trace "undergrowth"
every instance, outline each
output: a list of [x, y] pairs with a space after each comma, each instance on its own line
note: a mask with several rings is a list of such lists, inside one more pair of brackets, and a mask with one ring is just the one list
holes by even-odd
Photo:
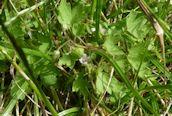
[[161, 46], [156, 32], [149, 21], [146, 16], [140, 8], [136, 0], [37, 0], [5, 0], [0, 2], [0, 17], [1, 21], [0, 42], [0, 69], [1, 73], [0, 84], [0, 112], [2, 116], [16, 115], [31, 116], [49, 115], [60, 116], [109, 116], [113, 115], [122, 116], [126, 115], [130, 116], [171, 115], [172, 111], [171, 106], [172, 102], [171, 98], [172, 88], [171, 82], [172, 80], [171, 53], [172, 49], [171, 44], [172, 38], [171, 29], [172, 25], [171, 21], [172, 17], [172, 4], [170, 0], [143, 0], [146, 6], [160, 25], [164, 31], [164, 39], [166, 63], [166, 83], [164, 84], [164, 72]]

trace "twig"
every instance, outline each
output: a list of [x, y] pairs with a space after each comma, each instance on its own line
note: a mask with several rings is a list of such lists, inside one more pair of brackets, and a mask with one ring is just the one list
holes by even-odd
[[132, 97], [130, 103], [129, 107], [128, 116], [132, 116], [133, 102], [134, 104], [134, 97]]
[[163, 116], [167, 116], [166, 115], [169, 111], [170, 108], [172, 104], [172, 99], [170, 99], [170, 101], [169, 105], [168, 105], [166, 110], [164, 114], [163, 115]]
[[114, 68], [112, 68], [110, 75], [110, 77], [108, 83], [104, 92], [99, 101], [93, 110], [91, 114], [91, 116], [93, 116], [94, 113], [99, 105], [103, 99], [108, 89], [111, 82], [112, 76], [113, 78]]
[[[160, 101], [163, 106], [165, 107], [165, 103], [163, 99], [162, 99], [160, 95], [156, 89], [154, 89], [152, 90], [156, 93], [158, 94], [156, 94]], [[153, 86], [152, 82], [146, 77], [146, 79], [149, 84], [149, 85]]]
[[[10, 69], [10, 73], [13, 79], [13, 81], [16, 85], [27, 98], [31, 100], [29, 101], [32, 101], [37, 107], [41, 107], [28, 95], [27, 94], [18, 84], [15, 80], [14, 69], [14, 67], [11, 63]], [[15, 51], [13, 61], [16, 62], [16, 53]]]
[[17, 13], [18, 14], [9, 20], [10, 21], [5, 22], [4, 26], [5, 25], [6, 26], [13, 22], [14, 20], [25, 13], [33, 10], [40, 6], [46, 2], [46, 0], [41, 2], [40, 2], [29, 8], [27, 8]]

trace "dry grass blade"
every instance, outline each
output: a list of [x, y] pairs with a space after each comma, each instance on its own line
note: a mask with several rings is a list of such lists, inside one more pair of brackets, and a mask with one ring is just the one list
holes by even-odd
[[[148, 19], [155, 30], [157, 34], [160, 41], [162, 56], [162, 57], [164, 68], [164, 83], [166, 86], [167, 81], [166, 76], [165, 72], [166, 74], [166, 65], [165, 54], [164, 39], [163, 35], [164, 35], [163, 29], [161, 27], [157, 21], [151, 14], [144, 4], [143, 4], [142, 0], [137, 0], [138, 3], [140, 7], [143, 11], [145, 14], [147, 18]], [[167, 103], [166, 92], [165, 90], [164, 93], [165, 103]]]

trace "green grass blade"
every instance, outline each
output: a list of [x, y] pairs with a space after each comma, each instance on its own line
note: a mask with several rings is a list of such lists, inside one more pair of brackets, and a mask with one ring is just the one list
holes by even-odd
[[72, 113], [80, 111], [79, 110], [79, 108], [75, 107], [68, 109], [63, 111], [57, 114], [60, 116], [67, 116], [65, 115]]
[[46, 59], [47, 60], [51, 61], [52, 62], [53, 61], [51, 57], [49, 55], [42, 53], [44, 52], [39, 51], [26, 48], [23, 48], [24, 53], [27, 54], [41, 57]]
[[140, 100], [149, 111], [158, 116], [158, 113], [154, 111], [150, 105], [144, 98], [140, 96], [138, 92], [131, 83], [128, 77], [124, 74], [122, 70], [115, 61], [114, 59], [113, 61], [113, 58], [109, 56], [109, 55], [102, 51], [98, 50], [94, 52], [100, 55], [106, 59], [114, 68], [114, 69], [122, 79], [128, 88], [129, 89], [130, 89], [137, 98], [139, 100]]
[[158, 22], [165, 32], [165, 35], [166, 33], [169, 37], [169, 40], [172, 41], [172, 35], [170, 31], [170, 27], [168, 26], [166, 22], [165, 22], [154, 13], [154, 12], [148, 5], [144, 0], [141, 0], [146, 7], [147, 7], [151, 14], [152, 16], [153, 14], [153, 16]]
[[94, 11], [96, 7], [96, 0], [92, 0], [92, 3], [90, 15], [91, 20], [93, 20], [94, 15]]
[[116, 17], [118, 15], [122, 13], [122, 9], [132, 1], [130, 0], [126, 0], [122, 6], [115, 12], [107, 16], [107, 19]]
[[40, 6], [46, 2], [46, 1], [47, 0], [43, 1], [39, 3], [38, 3], [31, 7], [23, 10], [19, 12], [18, 13], [15, 17], [11, 18], [9, 21], [5, 22], [4, 26], [5, 25], [6, 26], [10, 24], [20, 16], [26, 13], [27, 12], [31, 11], [35, 9]]
[[139, 91], [148, 90], [155, 89], [159, 89], [166, 90], [164, 89], [172, 90], [172, 85], [155, 85], [157, 86], [152, 86], [146, 87]]
[[[152, 56], [149, 52], [146, 52], [146, 57], [156, 66], [157, 66], [158, 69], [162, 72], [164, 72], [164, 68], [162, 64], [159, 62], [158, 62], [156, 58]], [[172, 80], [172, 74], [170, 72], [166, 70], [166, 75], [168, 78], [168, 79]]]
[[104, 1], [100, 0], [97, 0], [96, 13], [96, 33], [95, 38], [97, 42], [98, 40], [98, 43], [101, 43], [100, 38], [100, 27], [99, 29], [101, 15], [102, 6], [102, 2]]
[[[25, 66], [31, 76], [30, 78], [32, 81], [28, 80], [30, 86], [37, 94], [43, 101], [48, 108], [51, 112], [54, 115], [58, 116], [58, 113], [57, 112], [50, 102], [47, 98], [45, 94], [34, 76], [33, 72], [29, 65], [25, 55], [23, 51], [12, 34], [10, 33], [4, 25], [1, 19], [0, 20], [0, 24], [4, 33], [5, 33], [12, 43], [14, 47], [19, 55]], [[7, 56], [9, 55], [4, 53], [4, 56], [5, 54], [7, 58], [9, 58], [9, 61], [17, 66], [18, 65], [14, 62], [13, 61], [9, 56]], [[1, 50], [3, 54], [3, 50], [1, 48]], [[32, 83], [33, 80], [34, 83]]]
[[[108, 108], [105, 104], [100, 103], [99, 106], [100, 106], [104, 109], [110, 113], [112, 113], [112, 110]], [[99, 101], [99, 99], [98, 99], [88, 91], [87, 93], [90, 98], [98, 103]]]
[[[34, 105], [34, 114], [35, 116], [39, 116], [40, 115], [39, 112], [39, 108], [35, 103]], [[38, 102], [38, 98], [35, 92], [34, 93], [34, 100], [38, 105], [39, 103]]]
[[[17, 92], [16, 90], [16, 95], [12, 97], [12, 98], [8, 104], [5, 108], [3, 112], [3, 116], [8, 116], [12, 110], [15, 106], [19, 99], [23, 94], [23, 93], [19, 88]], [[27, 86], [28, 88], [28, 83], [26, 82], [24, 82], [20, 87], [23, 91], [26, 90]]]

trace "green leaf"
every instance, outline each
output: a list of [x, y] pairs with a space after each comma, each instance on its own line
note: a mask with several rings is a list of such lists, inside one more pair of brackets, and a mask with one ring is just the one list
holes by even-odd
[[85, 29], [85, 25], [83, 24], [76, 24], [72, 27], [72, 31], [75, 36], [82, 37], [86, 35]]
[[48, 60], [52, 61], [52, 59], [49, 55], [45, 54], [38, 50], [36, 50], [26, 48], [21, 49], [25, 52], [23, 53], [30, 55], [31, 57], [36, 56], [47, 59]]
[[1, 52], [0, 54], [0, 60], [4, 60], [5, 58], [5, 57]]
[[150, 24], [147, 23], [147, 18], [146, 20], [145, 16], [141, 16], [137, 17], [138, 15], [139, 14], [135, 11], [131, 11], [133, 12], [130, 12], [129, 16], [126, 21], [127, 29], [128, 33], [129, 32], [134, 36], [140, 40], [142, 40], [147, 35], [151, 28]]
[[[8, 29], [14, 36], [18, 41], [19, 43], [21, 39], [22, 41], [24, 38], [24, 34], [26, 33], [24, 28], [23, 30], [22, 28], [21, 24], [22, 26], [20, 19], [17, 19], [13, 21], [12, 24], [13, 25], [8, 26]], [[11, 13], [11, 12], [10, 11], [10, 13]]]
[[3, 72], [7, 70], [8, 68], [7, 64], [2, 60], [0, 60], [0, 72]]
[[[0, 47], [2, 47], [8, 54], [9, 56], [13, 57], [14, 55], [14, 48], [9, 46], [11, 46], [12, 45], [5, 42], [0, 42]], [[0, 54], [0, 60], [4, 60], [5, 58], [3, 54], [2, 53], [1, 51]], [[3, 46], [1, 46], [1, 45], [2, 45]]]
[[[103, 93], [105, 90], [107, 86], [110, 76], [110, 75], [104, 72], [98, 72], [98, 76], [96, 82], [96, 90], [98, 94], [103, 94]], [[117, 93], [119, 93], [121, 89], [121, 84], [120, 83], [116, 78], [112, 77], [111, 82], [108, 88], [107, 92], [110, 94], [112, 94], [112, 92]]]
[[71, 55], [77, 59], [79, 59], [84, 53], [84, 49], [82, 48], [75, 47], [71, 47], [72, 51], [70, 54]]
[[59, 59], [59, 62], [58, 62], [60, 66], [65, 65], [69, 67], [71, 70], [74, 66], [76, 61], [80, 59], [80, 58], [84, 52], [84, 49], [82, 48], [75, 47], [71, 47], [71, 51], [73, 51], [69, 53], [71, 54], [65, 55]]
[[65, 0], [61, 0], [61, 1], [60, 5], [58, 9], [59, 9], [59, 13], [58, 18], [59, 22], [62, 24], [65, 29], [67, 29], [71, 27], [73, 23], [74, 24], [81, 22], [84, 18], [85, 18], [87, 14], [86, 13], [86, 9], [87, 11], [86, 7], [85, 7], [81, 4], [78, 5], [71, 9], [71, 4], [66, 2]]
[[104, 48], [108, 51], [107, 52], [113, 56], [114, 55], [123, 55], [124, 54], [122, 50], [122, 47], [117, 45], [117, 43], [119, 40], [120, 38], [121, 40], [121, 36], [119, 35], [118, 35], [111, 37], [107, 38], [104, 44], [103, 43]]
[[133, 48], [129, 49], [129, 53], [127, 58], [129, 62], [133, 67], [135, 70], [138, 70], [140, 65], [140, 63], [142, 63], [138, 74], [140, 78], [141, 76], [142, 78], [146, 75], [152, 74], [151, 73], [151, 71], [146, 68], [149, 66], [149, 61], [145, 59], [143, 62], [142, 62], [144, 54], [145, 48], [145, 46], [146, 48], [145, 43], [141, 43], [137, 45], [132, 47]]
[[35, 34], [38, 39], [39, 42], [44, 43], [51, 43], [51, 39], [47, 36], [43, 34], [36, 32], [38, 33], [33, 33], [33, 36]]
[[75, 24], [80, 22], [81, 21], [86, 17], [86, 12], [85, 14], [86, 7], [85, 7], [81, 4], [79, 4], [79, 5], [73, 8], [72, 11], [72, 17], [71, 24]]
[[118, 56], [115, 60], [121, 69], [123, 69], [124, 73], [125, 71], [126, 66], [127, 67], [129, 63], [128, 60], [127, 60], [125, 55], [120, 55], [122, 56]]
[[50, 88], [48, 87], [52, 86], [56, 88], [57, 88], [61, 85], [58, 83], [58, 75], [61, 74], [60, 70], [52, 64], [48, 64], [50, 65], [46, 65], [41, 72], [40, 76], [41, 80], [41, 81], [45, 87]]
[[43, 44], [39, 46], [40, 51], [43, 51], [41, 52], [46, 53], [47, 52], [49, 47], [50, 47], [49, 43], [41, 43]]
[[82, 95], [83, 94], [85, 96], [87, 96], [87, 88], [91, 88], [90, 84], [88, 83], [89, 82], [84, 79], [84, 75], [83, 74], [85, 73], [80, 72], [82, 73], [79, 73], [77, 78], [76, 79], [73, 84], [72, 89], [73, 92], [77, 92], [80, 91]]
[[52, 86], [56, 88], [58, 88], [59, 85], [57, 83], [57, 79], [56, 75], [41, 75], [41, 81], [46, 88], [50, 88], [48, 87]]
[[70, 3], [66, 3], [66, 1], [65, 0], [61, 0], [59, 7], [58, 6], [59, 12], [58, 19], [61, 24], [62, 24], [65, 29], [67, 29], [71, 26], [72, 14], [71, 7]]
[[148, 102], [139, 94], [138, 89], [137, 91], [131, 83], [128, 77], [127, 76], [118, 65], [114, 59], [109, 55], [107, 54], [103, 51], [98, 50], [94, 52], [100, 55], [106, 59], [114, 68], [115, 72], [121, 77], [123, 81], [126, 85], [128, 88], [128, 90], [129, 88], [136, 97], [138, 101], [139, 99], [147, 109], [154, 114], [158, 116], [158, 113], [154, 110], [153, 110]]
[[76, 59], [77, 60], [79, 59], [77, 59], [71, 55], [70, 54], [68, 55], [64, 55], [64, 56], [60, 58], [58, 63], [60, 66], [65, 65], [69, 67], [71, 69], [74, 67]]

